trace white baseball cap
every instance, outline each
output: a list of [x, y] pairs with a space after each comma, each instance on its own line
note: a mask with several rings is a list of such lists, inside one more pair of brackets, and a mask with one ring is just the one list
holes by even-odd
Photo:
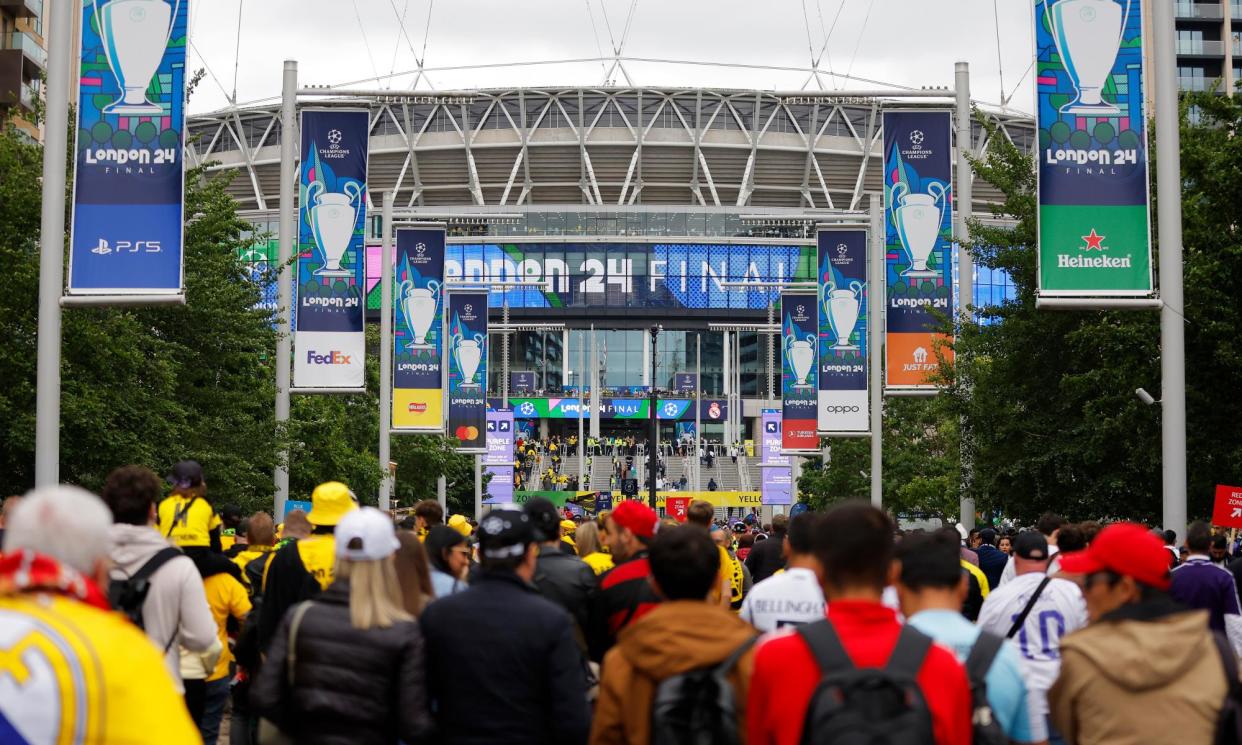
[[343, 516], [335, 529], [336, 557], [355, 561], [377, 561], [389, 557], [397, 551], [400, 545], [392, 521], [384, 512], [372, 507], [362, 507]]

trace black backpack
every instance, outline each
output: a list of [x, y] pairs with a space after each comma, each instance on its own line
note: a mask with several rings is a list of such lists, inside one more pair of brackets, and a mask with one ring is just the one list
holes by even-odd
[[[109, 584], [108, 598], [113, 608], [121, 612], [137, 626], [145, 631], [143, 615], [143, 606], [150, 588], [151, 578], [157, 570], [170, 560], [183, 554], [178, 548], [168, 547], [157, 552], [131, 576], [120, 579], [112, 579]], [[171, 648], [171, 639], [165, 649]], [[174, 632], [173, 640], [177, 639]]]
[[737, 716], [738, 708], [733, 687], [726, 678], [740, 659], [758, 638], [757, 634], [741, 645], [718, 665], [689, 671], [666, 679], [657, 686], [653, 700], [650, 745], [736, 745], [739, 741]]
[[1237, 660], [1230, 644], [1225, 635], [1219, 632], [1212, 632], [1214, 642], [1223, 665], [1227, 680], [1227, 692], [1218, 719], [1213, 745], [1242, 745], [1242, 682], [1239, 678], [1239, 672]]
[[974, 745], [1008, 745], [1009, 739], [995, 716], [987, 695], [986, 677], [997, 655], [1005, 642], [1005, 638], [986, 632], [981, 632], [964, 663], [971, 688], [973, 741]]
[[828, 619], [799, 626], [797, 630], [811, 650], [823, 675], [810, 700], [800, 741], [804, 745], [924, 745], [935, 741], [931, 713], [916, 678], [932, 643], [931, 639], [910, 626], [903, 626], [888, 663], [882, 668], [856, 668]]

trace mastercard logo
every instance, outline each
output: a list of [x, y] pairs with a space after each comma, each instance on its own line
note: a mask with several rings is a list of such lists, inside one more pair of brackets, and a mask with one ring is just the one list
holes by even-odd
[[458, 427], [455, 431], [455, 435], [458, 440], [464, 442], [472, 441], [478, 438], [480, 432], [479, 428], [472, 426], [463, 426]]

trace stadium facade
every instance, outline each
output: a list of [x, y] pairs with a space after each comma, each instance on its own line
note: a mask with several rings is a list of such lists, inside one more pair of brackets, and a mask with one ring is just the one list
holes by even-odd
[[[814, 279], [815, 225], [828, 217], [866, 210], [869, 194], [882, 191], [881, 110], [896, 101], [832, 94], [703, 89], [531, 88], [377, 96], [365, 102], [371, 113], [369, 177], [370, 233], [368, 306], [377, 319], [381, 192], [395, 191], [397, 208], [449, 225], [448, 272], [485, 277], [505, 266], [524, 275], [556, 278], [550, 291], [527, 288], [492, 291], [492, 305], [498, 309], [507, 298], [512, 322], [530, 326], [512, 336], [510, 370], [533, 372], [532, 390], [510, 398], [522, 424], [543, 433], [577, 432], [572, 406], [581, 374], [580, 349], [590, 343], [588, 329], [594, 328], [606, 408], [601, 425], [604, 434], [644, 433], [645, 393], [653, 383], [646, 328], [661, 323], [654, 385], [671, 391], [676, 372], [694, 371], [701, 350], [702, 435], [711, 441], [723, 438], [722, 405], [739, 401], [743, 439], [757, 439], [758, 417], [779, 374], [779, 355], [765, 333], [745, 327], [766, 323], [768, 305], [780, 291], [728, 288], [721, 283], [747, 275], [790, 281]], [[231, 191], [245, 214], [271, 241], [257, 242], [248, 257], [256, 263], [274, 260], [279, 207], [280, 105], [276, 103], [190, 117], [190, 164], [234, 173]], [[990, 111], [995, 134], [975, 123], [972, 151], [985, 153], [996, 135], [1032, 151], [1035, 131], [1030, 116]], [[1006, 279], [977, 269], [975, 305], [998, 302], [1012, 293]], [[972, 214], [987, 219], [1001, 195], [992, 185], [976, 181]], [[690, 406], [663, 422], [662, 438], [676, 437], [695, 418]], [[490, 391], [501, 390], [498, 343], [493, 345]]]

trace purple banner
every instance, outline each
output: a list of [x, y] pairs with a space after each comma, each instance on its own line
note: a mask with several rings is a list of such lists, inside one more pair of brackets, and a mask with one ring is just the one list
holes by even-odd
[[761, 443], [762, 501], [763, 505], [790, 505], [793, 500], [792, 469], [790, 463], [790, 457], [782, 454], [781, 421], [782, 416], [780, 412], [764, 411], [762, 415], [763, 429]]
[[513, 502], [514, 482], [514, 415], [512, 411], [493, 411], [489, 410], [486, 415], [487, 452], [482, 456], [482, 462], [485, 472], [491, 474], [492, 478], [486, 488], [484, 504], [508, 504]]

